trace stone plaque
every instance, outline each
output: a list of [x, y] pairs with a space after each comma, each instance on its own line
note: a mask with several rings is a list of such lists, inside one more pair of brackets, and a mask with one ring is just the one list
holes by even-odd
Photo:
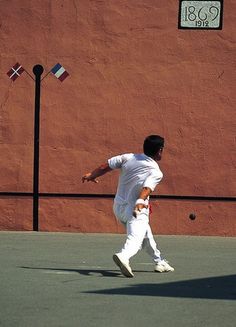
[[180, 0], [179, 13], [179, 28], [182, 29], [222, 29], [223, 9], [223, 0], [208, 1], [204, 0], [197, 0], [194, 1], [190, 0]]

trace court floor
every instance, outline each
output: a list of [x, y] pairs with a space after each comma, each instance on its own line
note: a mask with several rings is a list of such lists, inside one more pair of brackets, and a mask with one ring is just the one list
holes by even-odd
[[236, 327], [236, 238], [214, 237], [166, 236], [155, 236], [163, 255], [175, 268], [175, 272], [161, 274], [153, 272], [153, 265], [145, 252], [141, 252], [130, 262], [136, 277], [132, 278], [126, 278], [122, 276], [112, 260], [112, 254], [119, 250], [126, 235], [101, 234], [14, 232], [0, 232], [0, 327], [34, 327], [69, 327], [73, 326], [86, 327], [96, 326], [109, 327], [127, 326], [132, 327], [146, 326], [187, 327], [200, 326], [209, 327], [213, 326]]

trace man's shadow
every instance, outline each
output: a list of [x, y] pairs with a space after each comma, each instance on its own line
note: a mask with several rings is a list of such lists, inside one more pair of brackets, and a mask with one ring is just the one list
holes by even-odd
[[25, 269], [36, 270], [40, 270], [49, 272], [62, 273], [77, 273], [81, 275], [88, 276], [94, 276], [94, 275], [102, 277], [122, 277], [121, 273], [119, 271], [115, 270], [107, 270], [100, 268], [102, 269], [69, 269], [45, 267], [34, 267], [22, 266], [19, 268]]
[[[198, 279], [177, 281], [164, 283], [150, 283], [129, 285], [124, 287], [90, 291], [84, 292], [88, 294], [124, 295], [145, 296], [171, 297], [184, 298], [197, 298], [206, 299], [229, 300], [236, 300], [236, 275], [228, 275], [226, 276], [219, 276], [202, 278]], [[34, 267], [20, 266], [21, 269], [39, 270], [47, 272], [63, 273], [67, 274], [74, 273], [90, 277], [94, 276], [99, 277], [125, 278], [118, 270], [100, 269], [69, 269], [46, 267]], [[139, 273], [144, 271], [135, 271]]]

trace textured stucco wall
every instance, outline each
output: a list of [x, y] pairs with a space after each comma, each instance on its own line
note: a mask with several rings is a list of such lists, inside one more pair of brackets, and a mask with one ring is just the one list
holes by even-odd
[[[98, 185], [81, 184], [81, 175], [103, 162], [110, 156], [124, 152], [142, 151], [142, 143], [145, 136], [154, 133], [166, 136], [166, 147], [161, 165], [165, 178], [157, 190], [159, 194], [230, 197], [235, 197], [235, 109], [236, 97], [235, 90], [236, 46], [235, 23], [236, 3], [232, 0], [225, 1], [223, 30], [212, 31], [202, 30], [178, 30], [178, 0], [89, 1], [85, 0], [64, 1], [4, 0], [0, 3], [1, 18], [0, 35], [1, 42], [0, 65], [1, 69], [0, 82], [0, 192], [32, 192], [33, 158], [34, 83], [25, 72], [13, 83], [5, 73], [18, 61], [31, 75], [34, 64], [42, 64], [46, 73], [59, 61], [71, 75], [62, 83], [50, 74], [42, 81], [40, 147], [40, 192], [67, 193], [115, 193], [118, 173], [106, 175]], [[160, 200], [152, 218], [154, 232], [165, 234], [236, 235], [235, 202], [201, 202]], [[123, 232], [122, 226], [118, 226], [112, 214], [112, 201], [108, 199], [84, 199], [40, 198], [40, 230], [62, 230], [88, 232]], [[0, 197], [0, 229], [31, 229], [32, 209], [32, 198]], [[188, 213], [195, 211], [198, 219], [194, 222], [188, 220]]]

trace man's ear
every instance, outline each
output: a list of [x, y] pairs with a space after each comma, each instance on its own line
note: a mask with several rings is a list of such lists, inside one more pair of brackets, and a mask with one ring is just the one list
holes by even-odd
[[164, 148], [160, 148], [154, 157], [154, 160], [158, 161], [161, 160], [163, 149]]

